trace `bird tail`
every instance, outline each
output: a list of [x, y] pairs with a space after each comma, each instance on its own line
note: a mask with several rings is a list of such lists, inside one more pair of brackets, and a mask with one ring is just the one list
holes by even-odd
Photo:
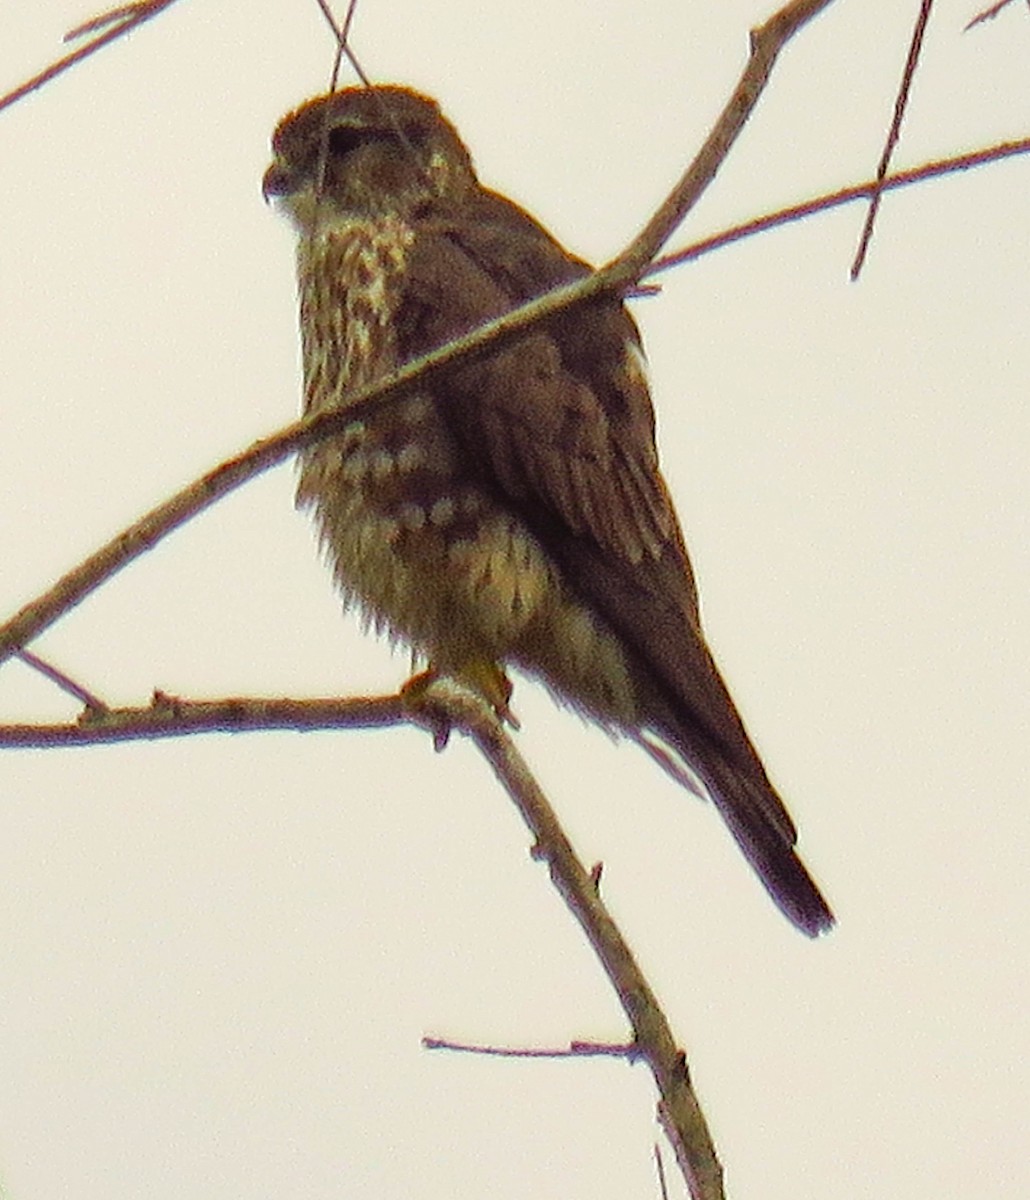
[[797, 831], [781, 800], [767, 778], [756, 753], [743, 764], [733, 763], [722, 746], [698, 746], [696, 734], [692, 738], [665, 720], [656, 731], [661, 741], [656, 741], [650, 731], [645, 731], [640, 740], [646, 750], [678, 781], [696, 793], [702, 790], [711, 797], [733, 836], [775, 903], [796, 927], [812, 938], [830, 929], [836, 921], [826, 901], [795, 850]]

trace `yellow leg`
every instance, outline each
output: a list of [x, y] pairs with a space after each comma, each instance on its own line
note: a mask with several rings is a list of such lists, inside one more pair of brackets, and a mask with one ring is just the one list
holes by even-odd
[[434, 680], [443, 676], [452, 678], [465, 687], [479, 695], [494, 709], [500, 719], [517, 728], [518, 724], [508, 705], [513, 690], [511, 682], [500, 665], [492, 660], [476, 659], [465, 663], [457, 670], [444, 671], [432, 664], [424, 671], [410, 678], [400, 690], [407, 701], [418, 704], [426, 690]]

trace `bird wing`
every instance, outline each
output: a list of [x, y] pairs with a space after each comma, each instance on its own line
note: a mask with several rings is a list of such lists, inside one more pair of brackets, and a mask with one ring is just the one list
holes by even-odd
[[[753, 773], [764, 773], [701, 635], [695, 584], [678, 522], [658, 466], [651, 400], [639, 360], [639, 337], [633, 321], [618, 300], [604, 299], [558, 317], [474, 365], [453, 372], [433, 390], [457, 440], [479, 471], [481, 482], [514, 504], [585, 596], [690, 712], [694, 724], [732, 760]], [[406, 361], [493, 318], [548, 288], [584, 275], [590, 268], [564, 251], [533, 219], [502, 197], [485, 192], [479, 207], [450, 218], [445, 213], [419, 227], [409, 252], [397, 321], [400, 356]], [[793, 833], [786, 814], [778, 804], [774, 822]]]
[[[794, 824], [768, 779], [701, 633], [695, 584], [678, 522], [658, 467], [651, 400], [639, 357], [639, 334], [619, 301], [604, 298], [552, 319], [515, 342], [432, 386], [454, 435], [479, 470], [481, 482], [514, 505], [592, 607], [608, 621], [641, 665], [652, 723], [704, 778], [742, 848], [782, 904], [791, 890], [769, 865], [778, 863], [793, 884], [795, 872], [808, 879], [789, 849], [797, 839]], [[501, 197], [486, 192], [478, 207], [451, 218], [439, 215], [419, 228], [409, 252], [398, 321], [400, 356], [407, 361], [558, 285], [583, 276], [590, 268], [568, 254], [524, 212]], [[818, 929], [821, 899], [798, 885]]]
[[[485, 460], [490, 478], [513, 499], [541, 508], [568, 529], [633, 564], [660, 557], [677, 523], [657, 467], [653, 413], [644, 377], [637, 328], [619, 302], [605, 299], [547, 324], [453, 377], [445, 386], [457, 436]], [[554, 286], [583, 276], [590, 269], [564, 251], [538, 224], [504, 198], [485, 192], [473, 214], [420, 227], [409, 256], [399, 322], [403, 356], [409, 358], [469, 330]], [[689, 568], [687, 604], [696, 608]]]

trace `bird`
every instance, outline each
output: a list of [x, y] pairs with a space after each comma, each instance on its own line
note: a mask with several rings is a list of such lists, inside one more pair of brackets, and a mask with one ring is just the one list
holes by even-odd
[[[444, 675], [481, 695], [501, 716], [510, 716], [511, 667], [541, 680], [556, 698], [610, 731], [638, 741], [691, 790], [710, 797], [776, 905], [797, 928], [813, 938], [835, 924], [827, 902], [796, 852], [797, 830], [755, 749], [703, 635], [695, 579], [674, 505], [659, 468], [654, 415], [638, 328], [620, 298], [607, 295], [548, 319], [505, 345], [351, 421], [301, 453], [296, 502], [311, 509], [341, 594], [366, 620], [429, 664], [425, 679]], [[295, 225], [305, 414], [344, 409], [355, 390], [559, 285], [582, 279], [592, 271], [515, 202], [479, 182], [469, 151], [435, 100], [403, 85], [379, 84], [344, 88], [306, 101], [279, 121], [262, 189]]]

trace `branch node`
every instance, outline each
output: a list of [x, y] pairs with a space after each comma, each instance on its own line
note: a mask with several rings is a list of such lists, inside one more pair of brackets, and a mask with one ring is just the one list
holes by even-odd
[[165, 692], [159, 688], [155, 688], [152, 694], [150, 707], [153, 712], [176, 717], [182, 714], [183, 707], [181, 698]]

